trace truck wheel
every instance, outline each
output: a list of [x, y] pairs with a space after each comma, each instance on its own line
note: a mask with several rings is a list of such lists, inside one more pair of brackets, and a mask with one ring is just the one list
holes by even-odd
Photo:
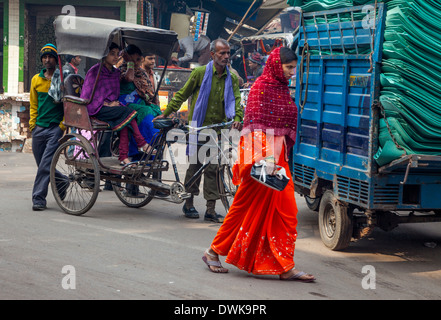
[[353, 229], [352, 212], [348, 208], [348, 207], [340, 203], [336, 198], [331, 190], [327, 190], [321, 198], [321, 201], [319, 209], [319, 229], [322, 241], [330, 249], [335, 251], [342, 250], [348, 247], [352, 237]]

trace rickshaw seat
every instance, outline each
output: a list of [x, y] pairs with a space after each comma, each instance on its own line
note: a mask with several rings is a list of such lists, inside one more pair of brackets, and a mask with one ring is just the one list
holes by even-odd
[[105, 122], [99, 120], [94, 117], [89, 117], [87, 106], [89, 100], [84, 99], [74, 96], [64, 96], [64, 123], [66, 126], [73, 127], [90, 131], [101, 130], [105, 130], [110, 128], [109, 124]]
[[66, 95], [65, 97], [65, 101], [66, 101], [78, 104], [85, 105], [89, 104], [89, 100], [80, 98], [79, 96]]
[[74, 127], [91, 131], [104, 130], [111, 128], [108, 123], [101, 121], [94, 117], [89, 117], [88, 112], [86, 107], [90, 100], [80, 98], [82, 86], [85, 80], [78, 74], [71, 74], [66, 77], [64, 82], [66, 94], [64, 98], [64, 107], [65, 119], [64, 124], [68, 126]]
[[77, 74], [71, 74], [66, 77], [64, 83], [66, 92], [64, 105], [65, 119], [64, 124], [86, 130], [105, 130], [110, 128], [109, 124], [94, 117], [85, 117], [88, 113], [86, 105], [89, 104], [89, 100], [80, 98], [84, 78]]
[[75, 74], [69, 74], [64, 81], [65, 91], [67, 96], [73, 96], [80, 97], [82, 88], [84, 81], [83, 77], [81, 75]]

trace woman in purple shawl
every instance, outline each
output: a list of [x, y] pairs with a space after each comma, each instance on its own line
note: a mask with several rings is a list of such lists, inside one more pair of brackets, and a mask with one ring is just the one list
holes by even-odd
[[[129, 107], [121, 106], [118, 100], [120, 92], [120, 71], [113, 67], [117, 62], [119, 57], [119, 48], [116, 44], [112, 43], [107, 56], [103, 58], [103, 65], [95, 91], [92, 99], [87, 106], [89, 115], [95, 117], [99, 120], [106, 122], [111, 126], [112, 130], [120, 132], [119, 159], [123, 166], [131, 162], [128, 157], [129, 139], [128, 127], [131, 127], [133, 135], [138, 146], [144, 151], [148, 150], [150, 146], [146, 142], [139, 130], [136, 120], [136, 116], [137, 112]], [[81, 94], [81, 98], [86, 99], [90, 99], [99, 69], [101, 63], [97, 63], [87, 72]]]

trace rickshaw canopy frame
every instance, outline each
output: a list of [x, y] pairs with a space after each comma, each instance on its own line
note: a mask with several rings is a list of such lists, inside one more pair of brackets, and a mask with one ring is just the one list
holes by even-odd
[[101, 59], [107, 55], [109, 46], [113, 42], [122, 47], [132, 44], [138, 46], [144, 54], [149, 53], [154, 54], [164, 59], [168, 60], [177, 41], [177, 33], [173, 31], [145, 26], [118, 20], [73, 16], [59, 15], [54, 22], [55, 34], [58, 53], [61, 54], [78, 55], [96, 59]]

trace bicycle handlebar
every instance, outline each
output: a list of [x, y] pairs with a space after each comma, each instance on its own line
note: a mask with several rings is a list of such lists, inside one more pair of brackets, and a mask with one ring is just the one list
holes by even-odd
[[216, 123], [218, 124], [213, 124], [201, 127], [193, 127], [189, 125], [184, 126], [189, 129], [191, 129], [197, 131], [202, 131], [200, 130], [215, 128], [220, 127], [224, 127], [230, 125], [234, 123], [234, 120], [231, 120], [227, 122]]

